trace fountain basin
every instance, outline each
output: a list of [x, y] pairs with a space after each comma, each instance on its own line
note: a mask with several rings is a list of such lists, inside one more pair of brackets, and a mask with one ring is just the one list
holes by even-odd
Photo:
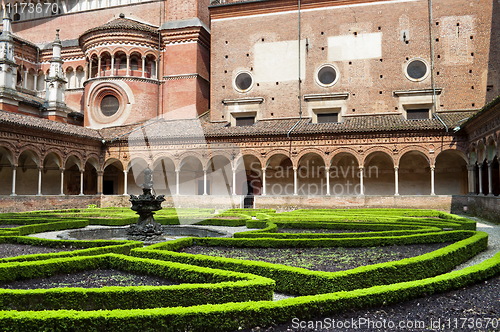
[[130, 240], [143, 241], [149, 244], [161, 242], [181, 237], [226, 237], [230, 234], [223, 232], [213, 230], [199, 226], [183, 225], [174, 226], [170, 225], [162, 225], [163, 234], [155, 236], [144, 236], [132, 235], [127, 233], [129, 226], [119, 227], [104, 226], [96, 227], [87, 227], [83, 229], [74, 229], [65, 231], [57, 235], [58, 238], [65, 240]]

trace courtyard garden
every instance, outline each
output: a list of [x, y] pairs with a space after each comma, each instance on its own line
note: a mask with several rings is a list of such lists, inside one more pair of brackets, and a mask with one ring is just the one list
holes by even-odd
[[[197, 228], [220, 232], [224, 237], [176, 236], [153, 244], [122, 238], [90, 239], [60, 239], [54, 234], [105, 227], [112, 229], [134, 224], [138, 217], [128, 208], [97, 208], [92, 206], [86, 209], [42, 211], [0, 214], [0, 331], [249, 331], [332, 330], [331, 320], [344, 321], [366, 317], [398, 321], [409, 319], [426, 321], [425, 330], [457, 330], [492, 331], [500, 329], [500, 253], [482, 226], [498, 231], [498, 225], [478, 225], [473, 219], [433, 210], [389, 209], [299, 210], [279, 213], [268, 209], [234, 209], [221, 212], [214, 209], [162, 209], [154, 217], [162, 225]], [[365, 330], [389, 330], [375, 325]], [[349, 330], [346, 326], [334, 326], [336, 331]]]

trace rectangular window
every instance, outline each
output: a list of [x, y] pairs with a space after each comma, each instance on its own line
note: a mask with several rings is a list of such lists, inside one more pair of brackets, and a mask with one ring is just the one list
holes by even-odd
[[236, 117], [235, 120], [235, 125], [238, 126], [250, 126], [254, 124], [255, 122], [255, 118], [254, 116], [251, 116], [247, 117]]
[[339, 118], [338, 113], [318, 113], [317, 116], [317, 123], [337, 123]]
[[410, 120], [429, 119], [429, 109], [408, 109], [410, 110], [406, 110], [407, 115], [407, 119]]

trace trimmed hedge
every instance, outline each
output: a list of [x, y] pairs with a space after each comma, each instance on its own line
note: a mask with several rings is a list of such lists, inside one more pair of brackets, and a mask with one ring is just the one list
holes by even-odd
[[[247, 221], [246, 226], [249, 228], [260, 228], [262, 229], [236, 233], [232, 236], [235, 238], [256, 238], [260, 237], [273, 238], [322, 238], [345, 237], [366, 237], [403, 235], [407, 235], [430, 232], [437, 232], [442, 230], [438, 227], [434, 227], [414, 225], [415, 226], [389, 224], [361, 223], [329, 223], [307, 222], [268, 222], [251, 220], [253, 221]], [[362, 230], [379, 231], [381, 232], [358, 233], [346, 233], [342, 234], [336, 233], [277, 233], [278, 228], [309, 229], [315, 229], [319, 228], [323, 229], [342, 230]]]
[[123, 254], [128, 255], [131, 249], [135, 248], [142, 247], [143, 243], [138, 241], [96, 240], [91, 241], [69, 240], [53, 240], [30, 237], [6, 236], [2, 236], [0, 239], [0, 243], [5, 243], [24, 244], [38, 246], [44, 246], [54, 248], [74, 247], [76, 249], [72, 251], [65, 251], [53, 253], [24, 255], [4, 258], [0, 258], [0, 263], [43, 260], [48, 259], [65, 257], [82, 256], [98, 255], [110, 253]]
[[64, 309], [87, 310], [148, 308], [179, 306], [189, 306], [210, 303], [218, 303], [267, 300], [271, 300], [275, 283], [270, 279], [249, 274], [206, 268], [171, 262], [160, 261], [113, 254], [106, 255], [77, 257], [32, 262], [0, 264], [0, 282], [45, 277], [60, 273], [69, 273], [86, 270], [103, 269], [115, 269], [133, 273], [153, 275], [174, 281], [188, 283], [179, 285], [167, 286], [141, 286], [90, 288], [62, 288], [27, 290], [20, 290], [0, 289], [0, 310], [55, 310]]
[[183, 331], [188, 330], [211, 331], [232, 331], [255, 326], [264, 326], [288, 321], [295, 317], [306, 319], [361, 308], [395, 303], [430, 294], [461, 288], [500, 274], [500, 253], [497, 253], [494, 257], [474, 266], [435, 277], [383, 286], [379, 286], [347, 292], [341, 292], [293, 298], [274, 302], [267, 301], [194, 306], [163, 309], [92, 311], [87, 312], [63, 310], [32, 312], [6, 311], [0, 312], [0, 327], [3, 331], [38, 330], [63, 331], [73, 330], [84, 331], [117, 331], [124, 330], [157, 331], [160, 326], [163, 331]]
[[[248, 239], [186, 238], [132, 250], [131, 255], [141, 257], [167, 260], [189, 264], [235, 271], [252, 273], [273, 279], [279, 292], [301, 295], [306, 295], [342, 291], [413, 280], [435, 276], [453, 269], [457, 265], [466, 261], [487, 248], [488, 233], [469, 231], [456, 231], [410, 236], [406, 237], [419, 237], [423, 240], [426, 236], [449, 237], [444, 242], [456, 236], [457, 238], [468, 236], [467, 238], [427, 254], [396, 261], [365, 266], [346, 271], [330, 272], [312, 271], [305, 269], [263, 262], [189, 254], [170, 251], [197, 244], [221, 245], [223, 242], [219, 240], [231, 240], [232, 245], [240, 242], [243, 246], [252, 241], [262, 244], [266, 242], [283, 243], [295, 241], [293, 240], [265, 239]], [[295, 240], [304, 243], [322, 240]], [[338, 239], [326, 239], [326, 241], [333, 242]]]
[[345, 236], [331, 237], [310, 238], [306, 236], [298, 238], [283, 239], [279, 238], [264, 238], [262, 235], [258, 238], [197, 238], [192, 242], [196, 245], [236, 247], [243, 248], [257, 247], [262, 248], [293, 248], [330, 247], [367, 247], [378, 246], [401, 245], [431, 243], [438, 243], [456, 241], [462, 240], [474, 234], [474, 231], [450, 231], [448, 232], [432, 232], [420, 234], [398, 235], [389, 236], [353, 237], [349, 237], [349, 233], [342, 234]]
[[11, 235], [15, 234], [18, 235], [26, 235], [35, 233], [39, 233], [49, 231], [54, 231], [68, 229], [80, 228], [88, 226], [88, 221], [84, 220], [71, 220], [69, 221], [64, 221], [50, 222], [21, 226], [14, 228], [7, 228], [3, 229], [3, 232], [0, 232], [0, 236], [4, 236], [6, 230]]

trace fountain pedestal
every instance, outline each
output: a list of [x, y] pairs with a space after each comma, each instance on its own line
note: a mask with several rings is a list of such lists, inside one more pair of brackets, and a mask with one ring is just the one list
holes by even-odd
[[152, 171], [148, 168], [144, 171], [145, 177], [145, 181], [143, 187], [143, 194], [137, 196], [135, 195], [130, 195], [130, 201], [132, 205], [131, 209], [139, 215], [139, 218], [136, 224], [132, 224], [127, 231], [127, 234], [141, 236], [155, 236], [163, 234], [162, 226], [153, 219], [154, 212], [162, 209], [161, 204], [165, 199], [163, 195], [155, 196], [152, 192], [152, 188], [153, 184], [152, 179]]

